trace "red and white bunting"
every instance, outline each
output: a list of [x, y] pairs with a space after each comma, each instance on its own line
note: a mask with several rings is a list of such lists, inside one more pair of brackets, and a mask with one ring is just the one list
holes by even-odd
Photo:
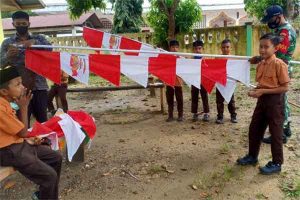
[[123, 55], [93, 54], [87, 54], [83, 55], [75, 54], [33, 50], [26, 50], [26, 67], [60, 85], [61, 69], [79, 81], [86, 84], [88, 83], [89, 71], [101, 77], [115, 85], [120, 87], [120, 76], [122, 74], [146, 88], [148, 81], [148, 75], [152, 74], [168, 85], [175, 86], [176, 76], [181, 77], [189, 86], [193, 85], [199, 89], [201, 85], [210, 93], [216, 84], [226, 101], [230, 100], [234, 90], [237, 80], [248, 86], [250, 82], [250, 64], [242, 60], [208, 59], [185, 59], [170, 55], [160, 55], [156, 57], [133, 56]]

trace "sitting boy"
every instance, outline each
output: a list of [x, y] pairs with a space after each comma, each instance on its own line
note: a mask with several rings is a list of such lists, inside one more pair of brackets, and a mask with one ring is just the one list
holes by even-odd
[[[41, 141], [37, 138], [32, 139], [26, 139], [28, 124], [28, 106], [32, 96], [31, 91], [27, 91], [22, 84], [22, 80], [15, 67], [8, 66], [0, 70], [0, 166], [9, 166], [13, 167], [23, 175], [38, 185], [39, 185], [39, 191], [35, 193], [38, 199], [49, 199], [54, 200], [58, 199], [58, 187], [62, 161], [62, 157], [59, 152], [55, 152], [45, 145], [40, 145]], [[10, 105], [16, 102], [18, 109], [18, 117]]]

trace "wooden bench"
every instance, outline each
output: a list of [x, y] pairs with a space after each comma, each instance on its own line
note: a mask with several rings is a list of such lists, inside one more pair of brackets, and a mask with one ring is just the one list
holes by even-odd
[[15, 173], [17, 171], [12, 167], [0, 167], [0, 182], [2, 181], [9, 176]]

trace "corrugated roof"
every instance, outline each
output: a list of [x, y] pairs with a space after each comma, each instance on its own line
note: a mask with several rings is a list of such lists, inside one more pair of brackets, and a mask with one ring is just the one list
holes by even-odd
[[[96, 14], [94, 13], [87, 13], [83, 14], [80, 18], [74, 21], [72, 21], [67, 13], [63, 13], [63, 14], [50, 15], [32, 16], [30, 18], [30, 24], [31, 22], [30, 28], [39, 28], [50, 27], [69, 26], [82, 25], [86, 20], [94, 15], [99, 20]], [[14, 29], [11, 18], [5, 18], [7, 19], [2, 19], [3, 27], [4, 30], [10, 30]]]
[[25, 0], [27, 1], [21, 0], [1, 0], [1, 11], [14, 11], [24, 9], [33, 9], [44, 8], [45, 6], [44, 2], [41, 0]]

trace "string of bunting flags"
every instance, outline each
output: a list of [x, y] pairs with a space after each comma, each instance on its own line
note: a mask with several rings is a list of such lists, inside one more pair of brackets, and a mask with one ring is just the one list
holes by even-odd
[[47, 78], [55, 83], [60, 84], [60, 75], [62, 70], [81, 83], [88, 84], [90, 71], [117, 86], [121, 85], [120, 78], [122, 74], [126, 76], [140, 85], [147, 87], [149, 74], [155, 76], [169, 86], [175, 86], [176, 78], [178, 75], [188, 86], [192, 85], [200, 89], [201, 84], [210, 94], [214, 87], [217, 87], [227, 103], [230, 101], [236, 87], [236, 83], [240, 82], [248, 87], [250, 86], [250, 63], [242, 56], [237, 56], [245, 60], [237, 60], [224, 58], [202, 59], [190, 59], [171, 55], [175, 52], [167, 52], [161, 49], [157, 49], [150, 45], [121, 36], [108, 33], [94, 29], [83, 27], [83, 38], [91, 48], [75, 47], [72, 48], [97, 50], [97, 48], [106, 50], [92, 54], [83, 54], [63, 52], [54, 52], [35, 50], [26, 50], [25, 57], [25, 64], [27, 68]]

